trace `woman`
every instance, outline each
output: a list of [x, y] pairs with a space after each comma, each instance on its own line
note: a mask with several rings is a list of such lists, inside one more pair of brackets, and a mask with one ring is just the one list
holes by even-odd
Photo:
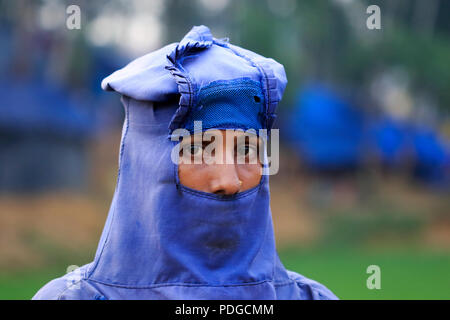
[[[94, 261], [61, 278], [51, 281], [36, 294], [34, 299], [336, 299], [335, 295], [322, 285], [284, 268], [276, 253], [269, 199], [269, 189], [266, 163], [264, 130], [270, 130], [275, 116], [275, 110], [287, 83], [283, 67], [279, 63], [212, 37], [207, 26], [194, 27], [179, 43], [172, 44], [138, 59], [102, 81], [102, 88], [121, 93], [126, 115], [120, 150], [118, 181], [112, 204]], [[73, 274], [79, 274], [79, 279], [73, 282]]]

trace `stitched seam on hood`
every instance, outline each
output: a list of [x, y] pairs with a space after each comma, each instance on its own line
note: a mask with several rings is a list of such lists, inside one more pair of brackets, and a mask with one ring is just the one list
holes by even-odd
[[274, 284], [272, 280], [265, 280], [254, 282], [245, 282], [238, 284], [220, 284], [214, 285], [216, 284], [198, 283], [158, 283], [150, 285], [135, 285], [117, 284], [107, 283], [99, 280], [93, 279], [87, 279], [90, 281], [94, 282], [113, 287], [117, 287], [131, 289], [149, 289], [163, 287], [171, 286], [190, 287], [237, 287], [254, 286], [266, 283], [270, 283]]

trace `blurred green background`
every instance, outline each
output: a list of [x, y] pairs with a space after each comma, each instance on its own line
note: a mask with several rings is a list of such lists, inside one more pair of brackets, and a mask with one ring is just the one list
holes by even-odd
[[[207, 24], [216, 38], [229, 37], [230, 42], [275, 59], [285, 66], [289, 82], [279, 109], [278, 125], [281, 137], [280, 172], [271, 178], [271, 202], [278, 252], [286, 267], [322, 283], [342, 299], [450, 299], [450, 19], [450, 2], [442, 0], [408, 0], [386, 1], [328, 0], [309, 1], [283, 0], [246, 1], [221, 0], [83, 1], [6, 1], [0, 1], [0, 189], [0, 299], [30, 299], [45, 283], [64, 274], [68, 266], [89, 263], [93, 259], [114, 190], [117, 173], [117, 161], [123, 116], [118, 96], [100, 91], [101, 80], [133, 59], [183, 37], [193, 25]], [[68, 30], [66, 9], [72, 3], [81, 8], [81, 30]], [[368, 30], [366, 8], [373, 3], [381, 9], [381, 30]], [[381, 289], [368, 290], [366, 269], [372, 264], [381, 268]]]

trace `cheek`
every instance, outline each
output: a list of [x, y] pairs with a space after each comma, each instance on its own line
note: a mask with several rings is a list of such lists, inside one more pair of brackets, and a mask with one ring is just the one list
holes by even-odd
[[241, 191], [244, 191], [252, 188], [257, 186], [260, 182], [262, 174], [262, 166], [259, 164], [239, 164], [238, 166], [237, 164], [237, 169], [239, 177], [239, 179], [243, 182]]
[[196, 190], [207, 191], [208, 172], [204, 169], [204, 165], [200, 164], [179, 164], [178, 168], [178, 172], [180, 183], [183, 185]]

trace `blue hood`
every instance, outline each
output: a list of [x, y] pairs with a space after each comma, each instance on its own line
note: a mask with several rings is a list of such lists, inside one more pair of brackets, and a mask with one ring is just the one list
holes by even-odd
[[[331, 299], [336, 298], [330, 291], [318, 283], [295, 273], [285, 270], [276, 253], [270, 206], [268, 176], [263, 176], [258, 186], [233, 196], [223, 196], [194, 190], [180, 184], [177, 165], [170, 160], [174, 142], [167, 138], [169, 133], [183, 123], [195, 102], [197, 90], [215, 81], [245, 78], [262, 84], [266, 109], [263, 127], [270, 128], [276, 105], [280, 98], [286, 82], [283, 68], [280, 64], [244, 50], [224, 43], [216, 44], [207, 27], [196, 27], [178, 44], [173, 44], [139, 59], [105, 79], [102, 84], [105, 89], [112, 89], [122, 94], [126, 115], [120, 150], [118, 182], [106, 224], [93, 262], [49, 283], [35, 295], [36, 299], [295, 299]], [[80, 277], [74, 281], [68, 281], [76, 275]], [[254, 57], [259, 63], [254, 63], [250, 57]]]
[[[171, 162], [171, 151], [174, 145], [167, 137], [167, 126], [176, 107], [155, 105], [126, 98], [125, 102], [127, 117], [121, 151], [119, 180], [109, 215], [89, 278], [105, 284], [146, 288], [153, 286], [186, 287], [205, 286], [203, 297], [223, 297], [223, 293], [218, 295], [217, 287], [227, 286], [226, 296], [238, 296], [250, 298], [275, 298], [274, 290], [270, 283], [273, 277], [276, 256], [269, 202], [269, 189], [266, 177], [262, 178], [260, 185], [250, 190], [238, 194], [234, 197], [224, 197], [187, 188], [179, 183], [176, 165]], [[195, 298], [196, 294], [186, 293], [179, 297]], [[258, 296], [254, 295], [253, 286], [257, 286]], [[252, 290], [243, 290], [243, 286]]]

